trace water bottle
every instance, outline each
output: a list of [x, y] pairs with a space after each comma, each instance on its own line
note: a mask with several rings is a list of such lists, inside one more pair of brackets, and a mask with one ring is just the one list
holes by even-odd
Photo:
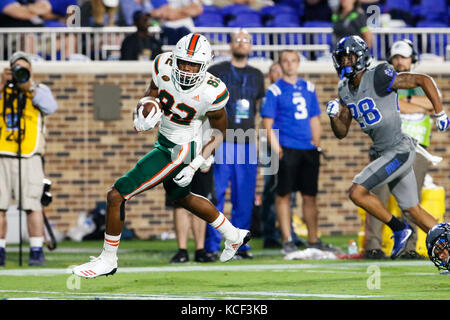
[[353, 239], [349, 241], [348, 250], [348, 254], [357, 254], [358, 252], [358, 248], [356, 243]]

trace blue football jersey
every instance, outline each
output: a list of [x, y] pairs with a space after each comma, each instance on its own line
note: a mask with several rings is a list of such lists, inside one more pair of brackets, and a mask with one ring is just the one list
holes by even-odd
[[279, 142], [281, 146], [289, 148], [306, 150], [316, 148], [312, 143], [312, 136], [310, 123], [310, 119], [321, 114], [320, 108], [316, 93], [315, 86], [309, 81], [298, 78], [297, 82], [295, 85], [280, 79], [270, 86], [267, 91], [265, 101], [260, 116], [274, 119], [273, 129], [279, 129]]

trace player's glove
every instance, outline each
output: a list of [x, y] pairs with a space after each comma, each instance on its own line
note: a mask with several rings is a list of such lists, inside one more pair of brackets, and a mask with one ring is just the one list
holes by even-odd
[[215, 156], [211, 155], [200, 165], [199, 169], [203, 171], [204, 170], [205, 170], [209, 169], [214, 162], [214, 157]]
[[204, 164], [206, 160], [200, 155], [198, 155], [189, 165], [184, 168], [176, 175], [174, 179], [173, 179], [175, 183], [181, 187], [185, 187], [189, 185], [191, 182], [196, 171]]
[[436, 124], [439, 131], [446, 131], [450, 124], [450, 121], [445, 111], [441, 111], [441, 112], [435, 115], [436, 119]]
[[162, 113], [161, 109], [157, 108], [153, 108], [147, 116], [148, 117], [143, 117], [143, 106], [141, 106], [138, 110], [138, 114], [136, 118], [134, 120], [134, 126], [136, 130], [136, 131], [140, 132], [149, 130], [153, 129], [161, 118], [162, 114]]
[[336, 100], [332, 100], [327, 103], [327, 108], [326, 106], [327, 113], [331, 119], [337, 116], [340, 110], [340, 104], [338, 99], [334, 99]]

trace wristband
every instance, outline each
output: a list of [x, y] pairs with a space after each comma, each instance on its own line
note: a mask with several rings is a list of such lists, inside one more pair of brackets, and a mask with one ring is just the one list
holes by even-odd
[[432, 117], [437, 118], [438, 118], [446, 114], [444, 110], [443, 110], [437, 114], [433, 114]]
[[205, 161], [205, 160], [202, 155], [197, 155], [199, 156], [195, 157], [189, 165], [190, 166], [195, 170], [199, 170], [198, 169]]

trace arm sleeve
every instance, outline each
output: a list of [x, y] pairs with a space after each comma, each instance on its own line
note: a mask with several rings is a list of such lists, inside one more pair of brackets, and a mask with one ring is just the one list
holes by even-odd
[[382, 63], [375, 68], [374, 83], [374, 87], [376, 92], [378, 96], [385, 96], [389, 94], [393, 91], [391, 87], [397, 75], [397, 73], [391, 65], [387, 63]]
[[265, 117], [274, 119], [276, 115], [276, 106], [277, 104], [276, 97], [273, 92], [269, 89], [266, 93], [266, 98], [262, 107], [261, 113], [261, 117]]
[[35, 96], [32, 100], [33, 105], [37, 107], [46, 115], [52, 114], [53, 113], [57, 110], [58, 106], [56, 101], [53, 96], [51, 90], [46, 86], [42, 84], [39, 84], [36, 89], [36, 93]]

